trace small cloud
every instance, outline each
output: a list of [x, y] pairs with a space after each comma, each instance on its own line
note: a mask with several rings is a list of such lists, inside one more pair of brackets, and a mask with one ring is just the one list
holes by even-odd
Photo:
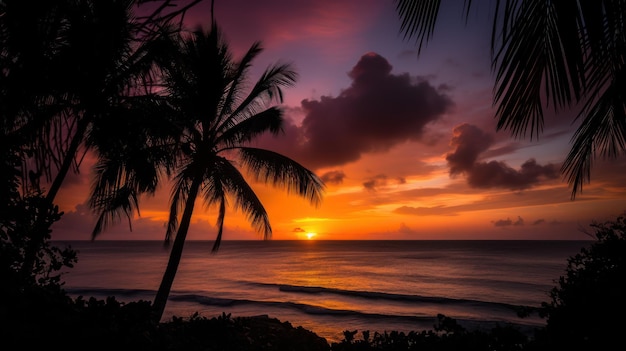
[[378, 174], [367, 181], [363, 183], [364, 189], [371, 191], [375, 191], [377, 188], [386, 186], [390, 184], [390, 183], [399, 185], [406, 184], [406, 178], [402, 177], [398, 177], [390, 180], [386, 175], [382, 174]]
[[295, 228], [292, 231], [292, 232], [297, 233], [301, 233], [305, 232], [305, 230], [299, 227]]
[[325, 183], [332, 184], [341, 184], [346, 176], [344, 172], [342, 171], [330, 171], [325, 173], [320, 177]]
[[518, 216], [516, 221], [511, 220], [510, 218], [497, 220], [498, 221], [492, 221], [495, 227], [519, 226], [524, 226], [524, 221], [522, 217]]
[[416, 231], [407, 226], [405, 223], [401, 223], [400, 227], [398, 230], [399, 233], [410, 234], [416, 233]]
[[509, 218], [505, 219], [501, 219], [494, 222], [493, 221], [495, 227], [502, 227], [511, 226], [513, 223], [511, 219]]
[[370, 191], [374, 191], [379, 187], [387, 185], [387, 176], [383, 174], [380, 174], [375, 176], [369, 180], [363, 183], [363, 185], [365, 189]]

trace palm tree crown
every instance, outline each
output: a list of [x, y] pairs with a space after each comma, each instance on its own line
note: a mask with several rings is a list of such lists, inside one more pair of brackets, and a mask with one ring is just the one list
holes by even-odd
[[[277, 133], [281, 131], [283, 121], [282, 110], [272, 103], [282, 102], [282, 87], [294, 85], [297, 75], [288, 64], [278, 64], [268, 67], [255, 84], [248, 86], [246, 79], [253, 60], [262, 50], [260, 43], [253, 44], [240, 61], [235, 61], [216, 24], [208, 32], [200, 29], [190, 33], [181, 33], [162, 43], [162, 58], [160, 62], [163, 84], [162, 94], [167, 103], [170, 113], [161, 128], [162, 134], [155, 138], [148, 138], [145, 146], [131, 151], [127, 149], [121, 150], [116, 163], [113, 157], [102, 159], [92, 195], [92, 203], [102, 219], [115, 217], [121, 212], [129, 216], [129, 210], [136, 206], [136, 195], [144, 190], [151, 192], [156, 188], [143, 185], [158, 182], [159, 170], [173, 175], [174, 183], [171, 194], [170, 213], [166, 234], [166, 243], [174, 238], [168, 265], [154, 303], [155, 319], [160, 320], [175, 276], [197, 197], [201, 197], [207, 206], [217, 206], [217, 232], [213, 249], [218, 251], [222, 237], [226, 210], [230, 201], [236, 210], [241, 210], [253, 226], [265, 238], [269, 238], [272, 231], [267, 211], [242, 173], [245, 169], [254, 180], [283, 188], [307, 199], [315, 206], [321, 202], [324, 183], [312, 172], [293, 160], [273, 151], [252, 147], [250, 142], [265, 132]], [[132, 153], [157, 154], [148, 168], [147, 179], [141, 180], [138, 167], [131, 165]]]
[[307, 198], [314, 204], [320, 204], [323, 184], [315, 174], [292, 160], [272, 151], [250, 147], [248, 143], [265, 132], [279, 133], [283, 122], [282, 110], [275, 106], [268, 107], [273, 101], [282, 102], [282, 87], [294, 84], [297, 74], [286, 64], [276, 65], [267, 69], [245, 96], [247, 74], [252, 61], [262, 50], [259, 43], [253, 44], [240, 62], [234, 62], [226, 42], [222, 40], [218, 27], [214, 26], [208, 33], [200, 29], [187, 36], [181, 36], [175, 44], [176, 57], [163, 63], [166, 93], [176, 113], [174, 122], [180, 134], [176, 152], [176, 183], [172, 193], [172, 207], [167, 233], [168, 240], [178, 225], [178, 210], [186, 199], [195, 179], [202, 179], [201, 188], [204, 201], [210, 205], [218, 205], [220, 209], [218, 222], [220, 229], [213, 249], [219, 248], [223, 217], [228, 196], [232, 196], [235, 207], [243, 211], [257, 230], [266, 237], [271, 234], [271, 227], [265, 209], [240, 172], [240, 165], [250, 171], [254, 179], [280, 186]]

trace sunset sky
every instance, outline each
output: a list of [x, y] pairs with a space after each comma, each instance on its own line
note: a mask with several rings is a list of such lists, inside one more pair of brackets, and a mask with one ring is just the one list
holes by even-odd
[[[261, 41], [265, 49], [254, 63], [251, 79], [255, 81], [267, 66], [276, 62], [291, 62], [300, 76], [295, 86], [285, 90], [285, 133], [281, 137], [264, 136], [257, 144], [289, 156], [315, 172], [327, 183], [323, 203], [318, 207], [276, 188], [254, 185], [270, 216], [274, 239], [587, 239], [583, 231], [593, 221], [611, 220], [626, 210], [626, 158], [595, 162], [591, 181], [573, 201], [570, 188], [559, 171], [570, 147], [570, 139], [577, 126], [576, 112], [547, 115], [544, 131], [538, 140], [512, 138], [508, 131], [496, 131], [492, 101], [493, 76], [490, 63], [490, 13], [476, 6], [465, 25], [462, 1], [450, 2], [443, 9], [434, 36], [418, 57], [414, 40], [404, 40], [393, 0], [308, 1], [278, 0], [263, 1], [215, 0], [215, 17], [238, 59], [254, 41]], [[88, 156], [79, 174], [68, 178], [56, 201], [66, 214], [53, 228], [53, 239], [89, 239], [94, 223], [87, 205], [91, 162]], [[141, 198], [141, 216], [134, 219], [132, 232], [125, 221], [105, 231], [97, 240], [130, 239], [163, 240], [168, 213], [169, 188], [165, 184], [156, 196]], [[214, 240], [216, 212], [199, 204], [195, 211], [188, 239]], [[242, 215], [228, 208], [224, 239], [260, 239]], [[210, 25], [210, 1], [203, 2], [185, 18], [190, 27]]]

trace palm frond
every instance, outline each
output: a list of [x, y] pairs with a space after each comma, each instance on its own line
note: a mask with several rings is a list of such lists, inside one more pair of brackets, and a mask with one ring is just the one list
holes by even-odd
[[92, 238], [94, 238], [110, 225], [118, 223], [124, 214], [127, 218], [131, 227], [131, 218], [135, 209], [139, 215], [139, 207], [136, 189], [138, 184], [133, 178], [132, 172], [127, 172], [125, 163], [113, 158], [109, 159], [101, 157], [94, 168], [95, 172], [94, 180], [90, 194], [89, 201], [90, 207], [97, 215], [98, 219], [92, 233]]
[[583, 188], [583, 184], [589, 182], [591, 178], [591, 170], [596, 153], [605, 158], [618, 156], [626, 151], [626, 97], [624, 93], [623, 82], [613, 82], [596, 102], [588, 108], [583, 109], [579, 116], [585, 116], [584, 120], [573, 136], [573, 145], [562, 167], [562, 171], [566, 174], [567, 180], [572, 187], [572, 200]]
[[235, 209], [243, 212], [254, 229], [261, 233], [265, 239], [270, 237], [272, 231], [268, 215], [263, 205], [243, 176], [239, 171], [231, 162], [224, 158], [218, 157], [213, 164], [214, 165], [211, 169], [207, 171], [205, 186], [205, 201], [212, 203], [218, 202], [223, 203], [227, 194], [231, 195], [235, 201]]
[[544, 119], [543, 96], [547, 98], [546, 105], [552, 104], [555, 109], [568, 105], [577, 100], [581, 91], [581, 79], [582, 55], [580, 47], [566, 38], [571, 38], [571, 30], [578, 34], [576, 19], [567, 21], [557, 11], [556, 6], [549, 2], [539, 1], [529, 1], [521, 4], [516, 16], [509, 19], [515, 23], [511, 25], [509, 37], [503, 39], [504, 43], [494, 58], [494, 65], [497, 69], [494, 93], [494, 104], [499, 104], [495, 114], [498, 121], [497, 128], [510, 130], [514, 136], [523, 137], [530, 131], [531, 140], [542, 132]]
[[278, 103], [282, 103], [282, 87], [291, 86], [295, 84], [298, 74], [287, 64], [278, 64], [268, 68], [263, 74], [245, 98], [219, 128], [220, 133], [236, 124], [240, 121], [260, 112], [261, 110], [266, 109], [269, 103], [276, 99]]
[[223, 144], [227, 147], [237, 146], [250, 141], [256, 137], [268, 131], [274, 134], [276, 134], [282, 130], [283, 121], [282, 110], [275, 106], [269, 108], [238, 123], [223, 132], [216, 140], [216, 144]]
[[242, 163], [257, 180], [275, 186], [284, 188], [289, 193], [295, 193], [300, 196], [303, 197], [316, 206], [320, 205], [325, 187], [323, 181], [314, 173], [293, 160], [287, 157], [275, 152], [263, 149], [246, 147], [239, 148]]
[[252, 64], [252, 62], [263, 50], [260, 42], [255, 42], [249, 49], [237, 65], [237, 68], [232, 77], [229, 86], [227, 87], [228, 93], [222, 104], [217, 120], [218, 130], [220, 124], [223, 123], [224, 118], [233, 112], [233, 107], [232, 107], [239, 98], [239, 94], [244, 87], [242, 86], [247, 76], [246, 75]]
[[131, 228], [132, 213], [136, 212], [139, 216], [139, 203], [138, 198], [140, 194], [152, 194], [156, 191], [160, 178], [160, 172], [158, 168], [158, 163], [153, 163], [148, 159], [129, 159], [113, 157], [108, 158], [106, 154], [102, 153], [94, 169], [95, 175], [89, 199], [90, 206], [99, 218], [92, 234], [96, 236], [110, 225], [119, 222], [122, 213], [127, 217]]
[[110, 192], [92, 201], [92, 206], [98, 215], [96, 223], [92, 233], [92, 239], [95, 239], [103, 230], [112, 225], [119, 223], [123, 215], [127, 218], [130, 230], [132, 231], [132, 217], [135, 210], [139, 216], [139, 203], [137, 193], [129, 187], [123, 186], [118, 189]]
[[190, 129], [200, 127], [206, 130], [214, 129], [218, 123], [218, 114], [226, 98], [228, 85], [232, 83], [231, 78], [234, 65], [227, 43], [222, 39], [219, 29], [215, 27], [208, 33], [199, 28], [188, 36], [177, 36], [172, 39], [172, 52], [169, 56], [169, 62], [164, 62], [164, 80], [167, 87], [170, 100], [180, 111]]
[[404, 39], [415, 37], [418, 45], [418, 53], [420, 53], [423, 45], [426, 42], [432, 37], [434, 30], [441, 2], [440, 0], [396, 0], [396, 10], [400, 17], [401, 21], [400, 31], [404, 33]]

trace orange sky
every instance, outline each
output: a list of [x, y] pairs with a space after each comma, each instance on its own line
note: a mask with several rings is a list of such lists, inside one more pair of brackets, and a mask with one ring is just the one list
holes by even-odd
[[[612, 219], [626, 210], [626, 188], [622, 179], [626, 171], [625, 158], [596, 162], [591, 182], [575, 200], [558, 170], [569, 149], [569, 139], [578, 124], [572, 123], [575, 112], [548, 117], [540, 140], [514, 139], [505, 131], [496, 132], [492, 106], [493, 77], [489, 66], [489, 18], [473, 13], [465, 27], [460, 7], [445, 8], [434, 37], [418, 58], [413, 42], [402, 40], [393, 1], [275, 1], [257, 2], [216, 0], [215, 14], [237, 56], [257, 39], [263, 41], [265, 49], [255, 64], [254, 75], [276, 61], [292, 62], [301, 77], [295, 87], [287, 89], [284, 106], [288, 120], [283, 137], [263, 137], [258, 144], [283, 153], [310, 168], [326, 181], [327, 191], [319, 208], [277, 189], [254, 185], [268, 212], [273, 228], [273, 239], [307, 239], [307, 235], [317, 239], [586, 239], [583, 232], [593, 220], [602, 221]], [[66, 215], [54, 226], [53, 239], [89, 239], [93, 221], [85, 204], [89, 186], [90, 158], [85, 159], [81, 174], [68, 179], [56, 200]], [[141, 217], [134, 219], [132, 233], [124, 222], [104, 232], [99, 239], [163, 239], [168, 211], [169, 188], [165, 185], [155, 197], [141, 199]], [[215, 236], [215, 211], [197, 205], [189, 239], [212, 240]], [[225, 239], [261, 239], [238, 212], [227, 211]], [[187, 22], [209, 24], [208, 2], [197, 6]]]

